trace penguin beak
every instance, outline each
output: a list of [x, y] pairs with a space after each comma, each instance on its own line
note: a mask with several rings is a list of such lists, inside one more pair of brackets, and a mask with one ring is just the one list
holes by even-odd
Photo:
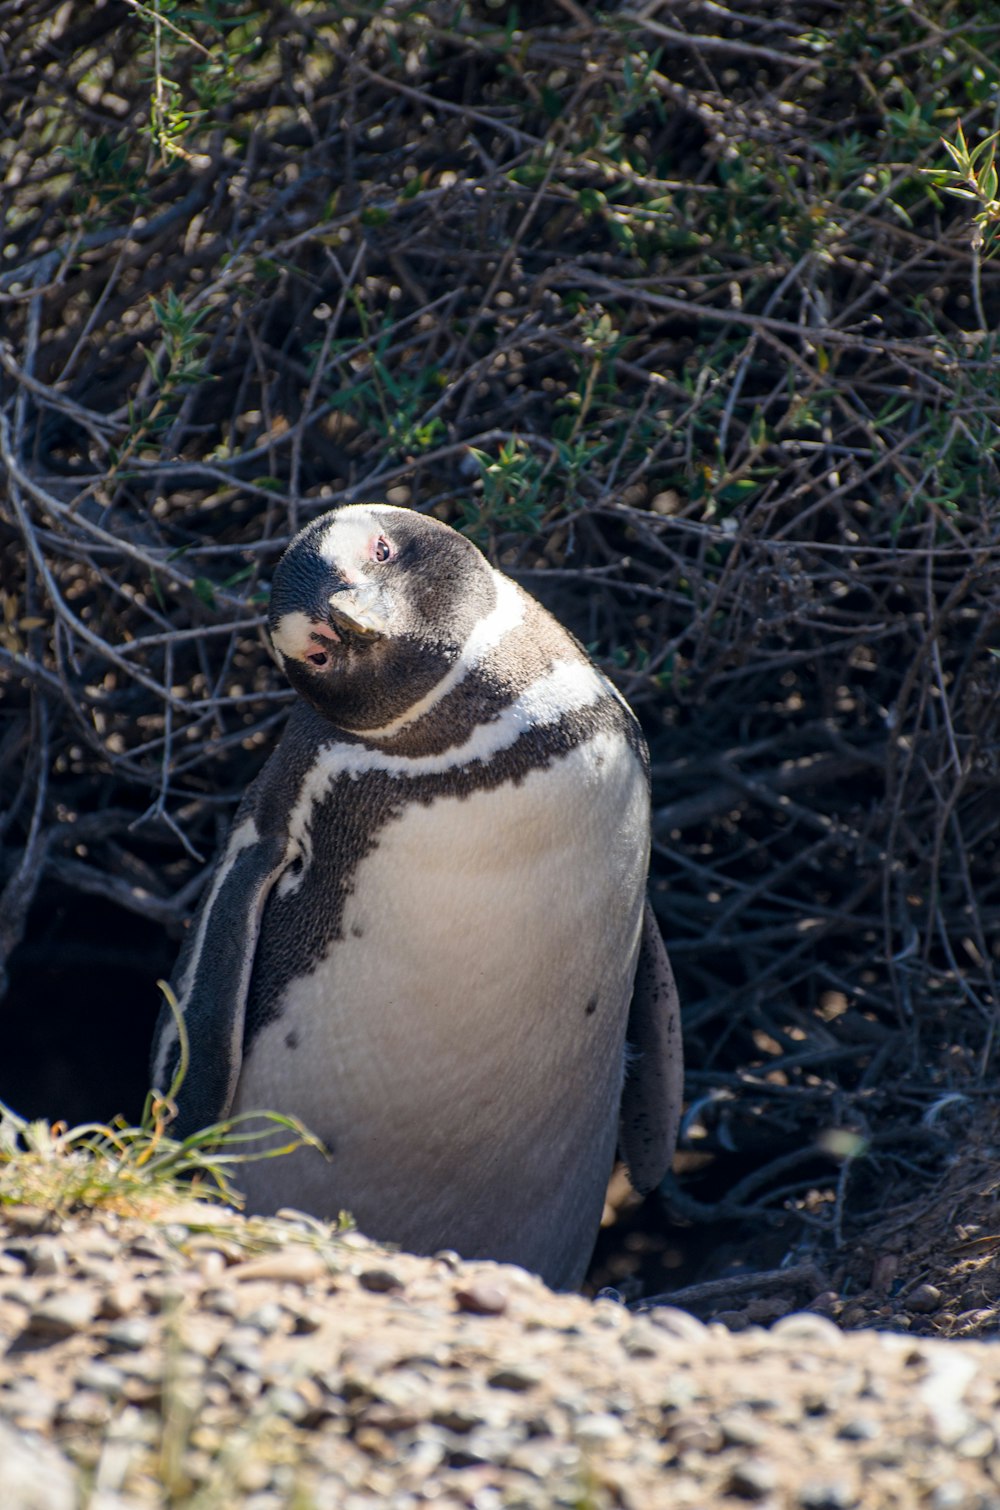
[[328, 615], [330, 623], [339, 634], [367, 640], [383, 637], [388, 633], [384, 609], [378, 600], [380, 595], [373, 585], [362, 583], [345, 583], [330, 596]]

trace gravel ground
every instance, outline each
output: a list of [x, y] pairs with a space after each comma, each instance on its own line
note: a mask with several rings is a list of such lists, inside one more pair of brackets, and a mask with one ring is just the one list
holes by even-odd
[[843, 1330], [821, 1314], [801, 1312], [737, 1333], [666, 1306], [637, 1316], [613, 1301], [554, 1294], [517, 1268], [393, 1253], [294, 1215], [253, 1221], [188, 1200], [140, 1218], [99, 1213], [53, 1221], [34, 1209], [7, 1210], [0, 1220], [0, 1503], [4, 1510], [135, 1510], [145, 1506], [242, 1507], [246, 1510], [359, 1510], [363, 1506], [571, 1507], [575, 1510], [753, 1504], [819, 1510], [888, 1505], [945, 1510], [1000, 1508], [1000, 1355], [992, 1345]]

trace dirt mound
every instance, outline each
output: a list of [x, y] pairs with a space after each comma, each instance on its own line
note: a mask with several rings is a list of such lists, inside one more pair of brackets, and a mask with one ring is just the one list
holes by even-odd
[[670, 1307], [633, 1317], [620, 1305], [555, 1294], [516, 1268], [396, 1255], [299, 1219], [247, 1223], [188, 1203], [137, 1219], [101, 1214], [69, 1219], [47, 1231], [43, 1213], [22, 1208], [0, 1223], [0, 1486], [5, 1510], [73, 1510], [82, 1488], [102, 1510], [178, 1504], [329, 1507], [425, 1503], [479, 1507], [669, 1507], [756, 1501], [788, 1510], [840, 1510], [896, 1504], [970, 1508], [995, 1504], [995, 1403], [1000, 1366], [994, 1348], [838, 1331], [828, 1319], [800, 1314], [735, 1335]]

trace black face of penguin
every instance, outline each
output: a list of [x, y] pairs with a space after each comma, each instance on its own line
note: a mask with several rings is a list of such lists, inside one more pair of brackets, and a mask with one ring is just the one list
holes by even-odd
[[269, 632], [282, 666], [293, 687], [312, 707], [338, 727], [353, 732], [376, 731], [400, 717], [434, 687], [456, 662], [474, 626], [495, 606], [496, 584], [489, 563], [469, 541], [438, 520], [387, 505], [356, 505], [324, 515], [302, 530], [291, 543], [275, 571], [269, 609]]

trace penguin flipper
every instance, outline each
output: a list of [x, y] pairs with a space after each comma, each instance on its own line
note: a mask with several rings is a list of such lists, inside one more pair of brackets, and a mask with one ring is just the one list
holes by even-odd
[[646, 899], [640, 950], [627, 1031], [628, 1056], [622, 1098], [619, 1144], [633, 1186], [642, 1194], [654, 1188], [668, 1171], [675, 1146], [683, 1098], [683, 1055], [679, 1003], [672, 970], [651, 903]]
[[[272, 887], [289, 862], [287, 832], [260, 833], [253, 815], [237, 819], [175, 973], [176, 996], [186, 1033], [190, 1061], [176, 1094], [177, 1118], [169, 1125], [170, 1136], [182, 1138], [229, 1115], [241, 1068], [246, 1003], [262, 915]], [[162, 1093], [170, 1090], [181, 1056], [180, 1036], [174, 1015], [166, 1004], [160, 1011], [152, 1048], [152, 1084]]]

